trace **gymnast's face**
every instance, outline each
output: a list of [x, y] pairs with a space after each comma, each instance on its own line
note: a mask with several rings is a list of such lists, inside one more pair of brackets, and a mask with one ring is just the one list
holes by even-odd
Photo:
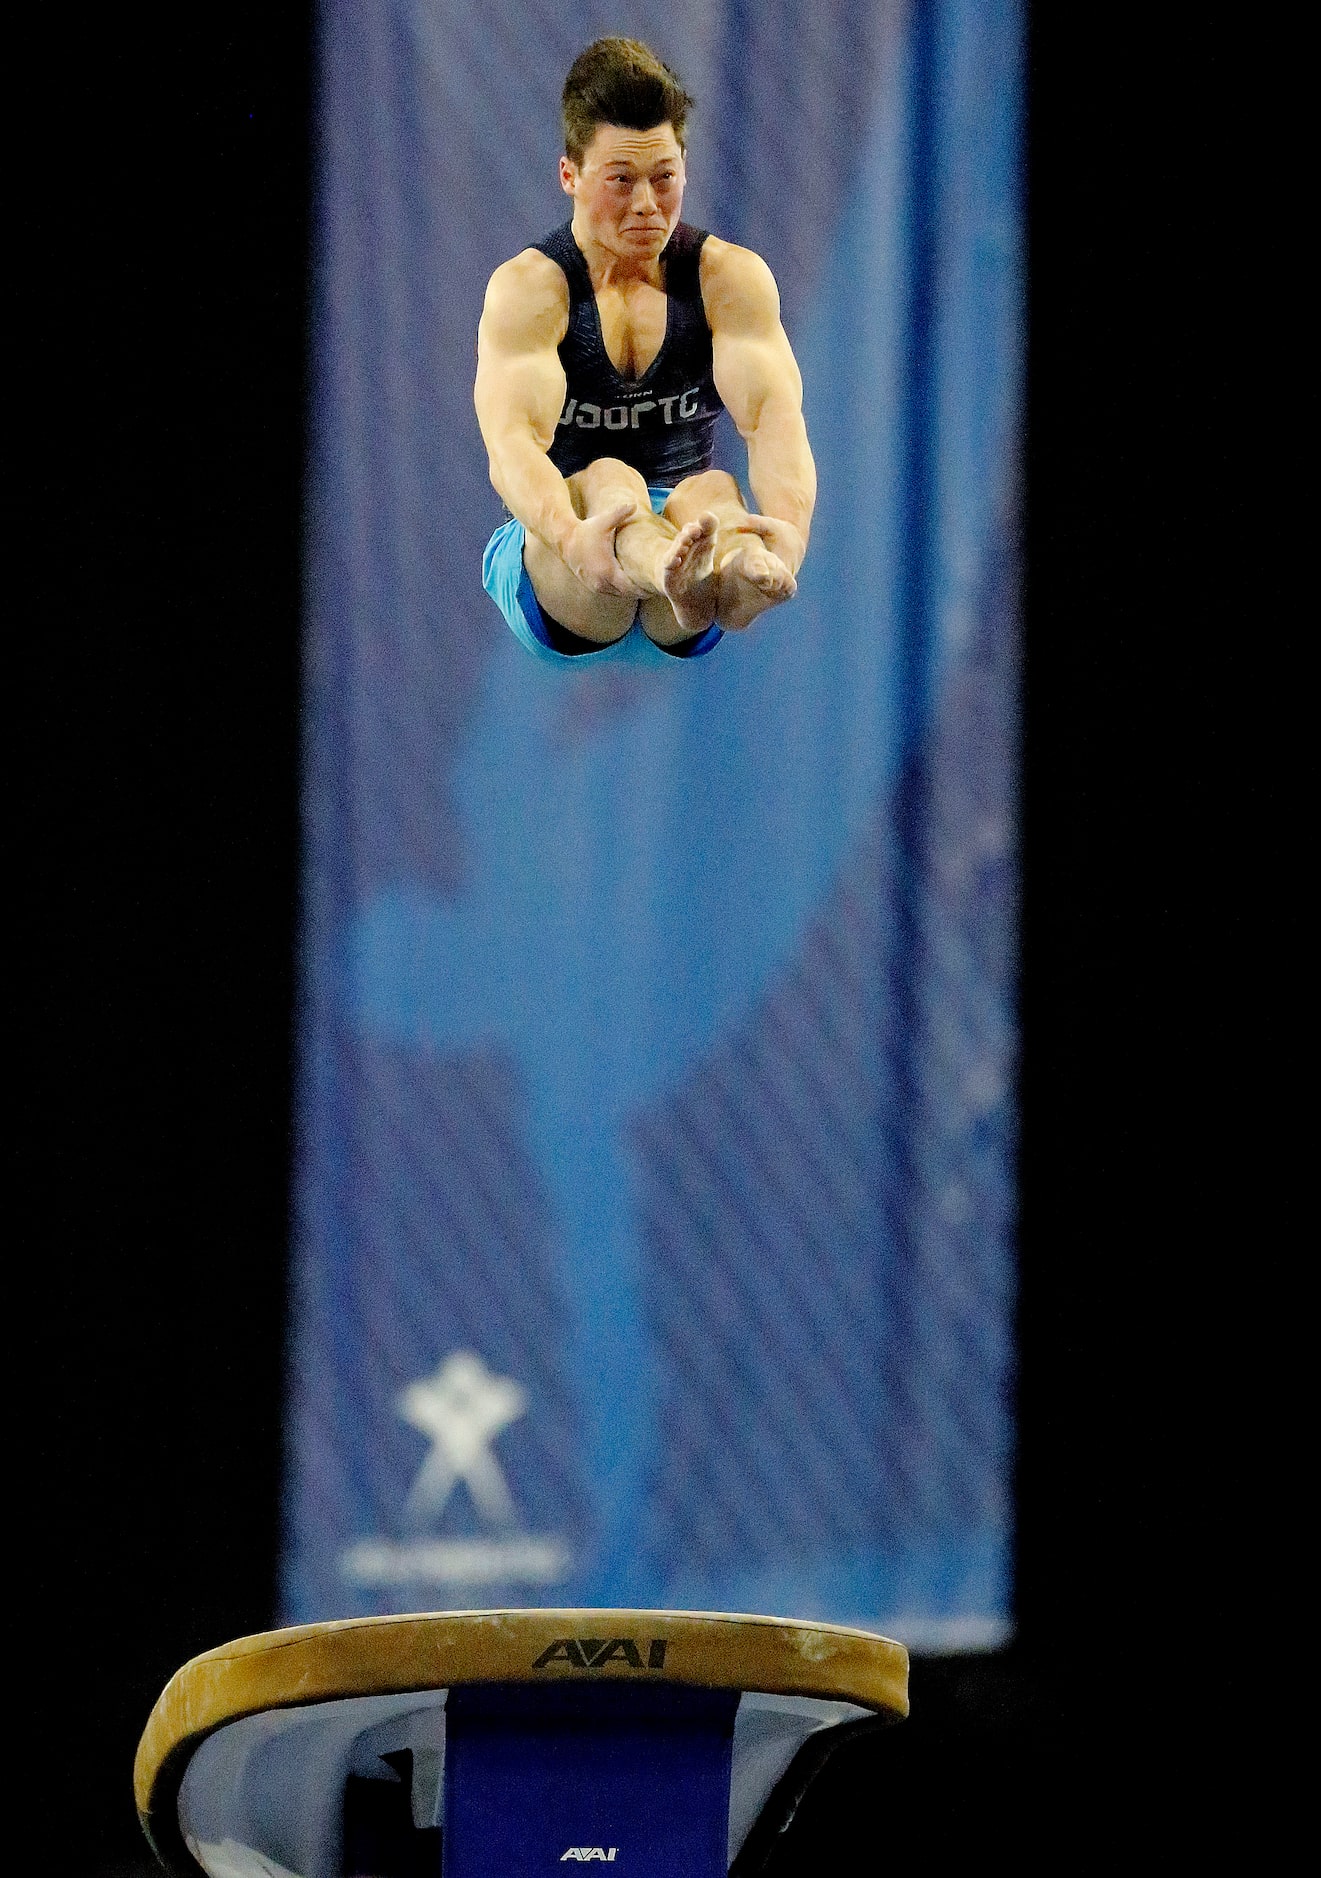
[[579, 165], [564, 155], [560, 160], [561, 185], [574, 200], [574, 223], [577, 236], [623, 260], [645, 263], [658, 258], [680, 218], [685, 175], [683, 154], [671, 124], [666, 123], [645, 131], [600, 124]]

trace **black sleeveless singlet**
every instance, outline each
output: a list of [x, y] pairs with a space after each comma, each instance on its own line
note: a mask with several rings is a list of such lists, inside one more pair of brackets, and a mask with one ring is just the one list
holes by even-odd
[[662, 254], [667, 302], [666, 332], [656, 359], [640, 378], [626, 378], [617, 371], [607, 354], [587, 263], [567, 222], [535, 246], [559, 265], [567, 278], [570, 297], [568, 329], [558, 349], [567, 379], [566, 400], [548, 456], [562, 475], [568, 476], [599, 457], [616, 457], [637, 469], [650, 486], [668, 487], [712, 465], [715, 422], [724, 407], [714, 382], [711, 335], [700, 292], [699, 257], [707, 232], [679, 223]]

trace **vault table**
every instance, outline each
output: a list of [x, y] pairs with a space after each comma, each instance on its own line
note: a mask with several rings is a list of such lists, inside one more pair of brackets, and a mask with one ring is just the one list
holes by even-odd
[[155, 1706], [138, 1750], [134, 1782], [141, 1822], [162, 1863], [183, 1878], [485, 1878], [519, 1878], [589, 1864], [613, 1865], [622, 1878], [745, 1878], [760, 1870], [810, 1778], [839, 1741], [907, 1714], [907, 1655], [901, 1644], [859, 1629], [769, 1617], [668, 1611], [536, 1609], [355, 1619], [263, 1633], [202, 1654], [176, 1672]]

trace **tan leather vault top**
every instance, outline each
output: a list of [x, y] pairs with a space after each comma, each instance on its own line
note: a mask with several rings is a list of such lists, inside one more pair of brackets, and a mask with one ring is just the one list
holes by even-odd
[[[199, 1655], [174, 1674], [152, 1711], [134, 1762], [137, 1810], [155, 1843], [163, 1806], [173, 1809], [186, 1760], [206, 1736], [226, 1723], [260, 1712], [348, 1697], [401, 1693], [483, 1682], [640, 1680], [844, 1700], [899, 1719], [908, 1714], [908, 1656], [902, 1644], [859, 1629], [763, 1616], [646, 1610], [540, 1609], [358, 1618], [290, 1628], [246, 1637]], [[631, 1641], [634, 1650], [614, 1649], [604, 1667], [590, 1668], [576, 1639]]]

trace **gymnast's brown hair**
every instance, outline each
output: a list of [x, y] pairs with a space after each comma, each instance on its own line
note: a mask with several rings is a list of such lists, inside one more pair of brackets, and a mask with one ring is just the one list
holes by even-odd
[[668, 121], [682, 150], [685, 146], [685, 121], [694, 102], [673, 71], [640, 41], [610, 36], [595, 41], [576, 57], [565, 81], [562, 97], [565, 155], [579, 165], [600, 124], [608, 124], [647, 131]]

